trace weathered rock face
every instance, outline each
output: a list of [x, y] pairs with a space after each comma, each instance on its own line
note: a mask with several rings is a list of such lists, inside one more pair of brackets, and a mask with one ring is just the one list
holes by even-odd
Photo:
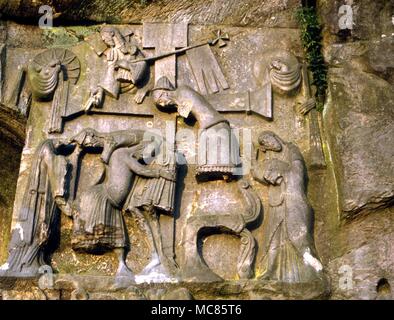
[[345, 1], [333, 0], [317, 0], [318, 8], [320, 16], [324, 22], [325, 29], [327, 33], [325, 36], [335, 37], [340, 36], [339, 18], [343, 15], [338, 11], [342, 5], [350, 5], [352, 9], [353, 19], [353, 25], [349, 37], [357, 41], [369, 41], [373, 39], [378, 40], [383, 35], [390, 38], [393, 26], [392, 21], [393, 4], [392, 1], [385, 0], [367, 1], [357, 1], [349, 0]]
[[385, 282], [392, 284], [393, 274], [392, 266], [393, 256], [392, 247], [393, 237], [393, 199], [394, 181], [393, 176], [394, 122], [393, 67], [394, 51], [392, 14], [393, 8], [393, 1], [347, 1], [353, 10], [353, 28], [345, 32], [339, 28], [339, 7], [345, 3], [339, 1], [318, 1], [318, 11], [324, 26], [324, 55], [329, 67], [328, 77], [329, 89], [323, 117], [324, 130], [332, 161], [331, 165], [337, 186], [339, 222], [331, 231], [331, 248], [329, 263], [332, 285], [332, 299], [384, 299], [388, 296], [392, 299], [392, 290]]
[[[343, 225], [335, 232], [335, 236], [331, 241], [333, 249], [328, 267], [332, 283], [331, 299], [383, 299], [384, 293], [378, 284], [386, 280], [391, 285], [393, 281], [393, 248], [392, 244], [394, 235], [393, 231], [394, 227], [393, 218], [394, 212], [391, 206], [391, 208], [372, 213], [364, 217]], [[391, 287], [388, 294], [390, 299], [393, 299]]]
[[391, 174], [394, 170], [394, 93], [392, 85], [375, 75], [364, 72], [351, 66], [346, 66], [342, 68], [331, 68], [329, 75], [329, 98], [326, 106], [325, 117], [325, 126], [328, 137], [338, 184], [339, 199], [344, 218], [354, 217], [359, 211], [372, 211], [377, 208], [391, 205], [394, 198], [394, 182]]
[[112, 1], [110, 6], [106, 0], [88, 0], [83, 2], [74, 0], [60, 1], [25, 1], [21, 2], [2, 0], [0, 6], [4, 14], [16, 17], [30, 18], [34, 20], [38, 19], [38, 8], [43, 5], [50, 5], [57, 18], [65, 20], [102, 22], [119, 24], [124, 23], [137, 23], [141, 21], [156, 21], [177, 23], [182, 22], [188, 22], [193, 24], [206, 25], [218, 24], [225, 25], [259, 27], [265, 26], [290, 27], [296, 27], [294, 11], [300, 4], [300, 0], [280, 0], [262, 1], [248, 0], [240, 2], [236, 0], [214, 0], [210, 1], [198, 0], [164, 0], [160, 1], [154, 0], [120, 0]]
[[392, 152], [394, 144], [393, 107], [394, 42], [393, 37], [394, 27], [391, 16], [393, 5], [390, 1], [365, 2], [352, 4], [353, 29], [348, 30], [348, 40], [343, 40], [340, 35], [338, 10], [341, 4], [337, 1], [319, 1], [319, 9], [325, 28], [325, 56], [330, 68], [329, 79], [329, 95], [324, 119], [339, 187], [339, 203], [344, 217], [352, 217], [356, 212], [390, 205], [393, 199], [394, 185], [392, 177], [388, 172], [393, 172]]

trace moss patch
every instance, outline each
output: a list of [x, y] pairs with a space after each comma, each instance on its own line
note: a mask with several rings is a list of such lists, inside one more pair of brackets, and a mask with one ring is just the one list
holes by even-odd
[[296, 14], [298, 22], [299, 22], [301, 31], [301, 38], [303, 45], [308, 66], [311, 71], [313, 76], [313, 80], [312, 84], [317, 88], [316, 92], [317, 106], [318, 111], [322, 111], [326, 93], [327, 85], [327, 69], [322, 52], [322, 44], [321, 27], [315, 8], [307, 6], [299, 9]]
[[44, 29], [42, 34], [44, 43], [46, 47], [69, 47], [74, 45], [81, 41], [86, 37], [96, 32], [100, 29], [100, 26], [70, 26], [68, 27], [56, 27]]

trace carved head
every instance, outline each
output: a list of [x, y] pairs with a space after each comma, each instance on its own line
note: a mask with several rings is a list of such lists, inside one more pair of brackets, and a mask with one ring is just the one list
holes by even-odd
[[152, 96], [154, 101], [158, 106], [165, 107], [174, 105], [173, 97], [172, 93], [175, 89], [173, 85], [167, 77], [163, 76], [164, 77], [159, 78], [155, 86], [152, 90]]
[[285, 71], [285, 72], [289, 71], [289, 67], [279, 59], [274, 59], [276, 60], [271, 61], [270, 66], [271, 69], [275, 69], [279, 71]]
[[292, 95], [297, 93], [301, 83], [301, 75], [300, 64], [296, 56], [292, 53], [288, 51], [275, 49], [264, 52], [255, 57], [256, 59], [253, 68], [255, 78], [260, 85], [264, 85], [271, 81], [274, 91], [282, 95]]
[[101, 29], [100, 34], [102, 39], [107, 46], [112, 47], [118, 46], [122, 48], [125, 44], [125, 40], [123, 36], [119, 31], [117, 28], [112, 27], [108, 26], [105, 26]]
[[45, 99], [43, 98], [51, 98], [53, 93], [57, 87], [59, 78], [59, 74], [61, 70], [61, 62], [57, 59], [53, 59], [49, 61], [44, 66], [37, 63], [32, 63], [29, 67], [29, 81], [33, 90], [34, 97]]
[[280, 152], [282, 151], [282, 147], [283, 143], [281, 139], [274, 133], [270, 131], [264, 131], [259, 135], [258, 140], [259, 145], [260, 145], [263, 152], [269, 151]]
[[75, 142], [80, 145], [84, 145], [86, 147], [97, 147], [102, 146], [99, 139], [98, 138], [98, 134], [95, 129], [90, 128], [86, 128], [76, 135], [70, 139], [70, 142]]

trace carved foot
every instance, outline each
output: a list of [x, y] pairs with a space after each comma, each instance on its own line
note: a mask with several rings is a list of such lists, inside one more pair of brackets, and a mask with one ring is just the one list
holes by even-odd
[[129, 269], [125, 263], [120, 263], [117, 272], [115, 276], [115, 287], [119, 289], [120, 288], [124, 288], [128, 287], [132, 284], [135, 284], [135, 276], [133, 272]]
[[29, 278], [34, 278], [39, 277], [42, 273], [39, 272], [39, 267], [35, 266], [35, 265], [16, 271], [12, 269], [9, 268], [9, 263], [6, 263], [0, 266], [0, 277], [8, 277]]
[[159, 257], [155, 254], [152, 258], [150, 262], [135, 278], [137, 283], [146, 283], [154, 282], [152, 283], [171, 282], [178, 282], [178, 278], [171, 275], [168, 272], [160, 261]]
[[120, 263], [116, 275], [116, 277], [126, 277], [132, 280], [133, 281], [135, 280], [135, 276], [133, 272], [129, 269], [125, 263]]

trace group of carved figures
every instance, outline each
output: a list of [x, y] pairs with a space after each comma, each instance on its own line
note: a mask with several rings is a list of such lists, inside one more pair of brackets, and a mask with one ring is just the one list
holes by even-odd
[[[307, 282], [322, 277], [322, 266], [317, 257], [313, 240], [313, 214], [306, 197], [306, 172], [304, 160], [297, 146], [284, 141], [270, 130], [259, 134], [257, 147], [264, 155], [264, 159], [256, 159], [252, 165], [251, 177], [268, 187], [268, 197], [261, 230], [263, 237], [259, 247], [263, 254], [256, 262], [256, 241], [249, 230], [258, 219], [262, 210], [260, 199], [247, 181], [233, 175], [235, 168], [242, 166], [232, 155], [239, 153], [239, 146], [232, 142], [230, 124], [202, 94], [187, 86], [176, 86], [163, 75], [149, 91], [155, 104], [161, 110], [175, 110], [184, 118], [191, 116], [196, 119], [200, 129], [198, 143], [204, 151], [196, 169], [196, 176], [203, 181], [215, 179], [238, 180], [239, 188], [245, 199], [247, 210], [243, 214], [211, 215], [198, 216], [198, 211], [186, 221], [183, 234], [184, 260], [179, 267], [173, 258], [164, 254], [159, 218], [160, 213], [172, 215], [175, 209], [176, 188], [179, 181], [174, 147], [169, 149], [171, 161], [159, 163], [158, 158], [167, 140], [143, 130], [133, 129], [104, 133], [87, 128], [68, 139], [47, 139], [38, 146], [31, 167], [28, 183], [11, 237], [8, 260], [0, 269], [0, 275], [22, 277], [38, 275], [40, 266], [48, 263], [51, 252], [50, 240], [57, 227], [60, 211], [73, 219], [72, 246], [74, 250], [96, 254], [114, 250], [120, 259], [117, 276], [134, 277], [126, 262], [127, 253], [131, 248], [123, 214], [131, 213], [142, 223], [151, 245], [151, 259], [140, 275], [149, 277], [151, 273], [160, 273], [167, 279], [198, 281], [219, 281], [223, 279], [213, 273], [203, 261], [198, 249], [198, 238], [202, 230], [209, 228], [227, 229], [241, 237], [241, 249], [238, 262], [238, 278], [253, 278], [289, 282]], [[98, 55], [105, 54], [108, 65], [106, 76], [92, 92], [83, 109], [88, 112], [95, 108], [102, 108], [104, 92], [116, 98], [120, 92], [137, 87], [135, 98], [139, 104], [149, 92], [139, 85], [149, 69], [142, 53], [137, 47], [129, 46], [116, 28], [104, 27], [100, 35], [107, 48]], [[74, 57], [65, 55], [59, 60], [59, 52], [54, 54], [55, 59], [45, 66], [37, 59], [30, 68], [29, 75], [33, 93], [40, 98], [48, 98], [61, 84], [63, 92], [54, 94], [49, 133], [62, 132], [58, 118], [65, 115], [69, 84], [64, 84], [76, 77]], [[83, 155], [88, 153], [99, 154], [104, 169], [102, 177], [78, 194], [79, 168]], [[300, 82], [299, 69], [289, 70], [278, 59], [271, 67], [273, 82], [284, 90], [293, 90]], [[227, 143], [221, 146], [219, 155], [210, 151], [209, 138], [218, 134], [225, 136]], [[68, 60], [69, 67], [65, 69], [61, 61]], [[68, 73], [66, 77], [58, 77], [60, 72]]]

